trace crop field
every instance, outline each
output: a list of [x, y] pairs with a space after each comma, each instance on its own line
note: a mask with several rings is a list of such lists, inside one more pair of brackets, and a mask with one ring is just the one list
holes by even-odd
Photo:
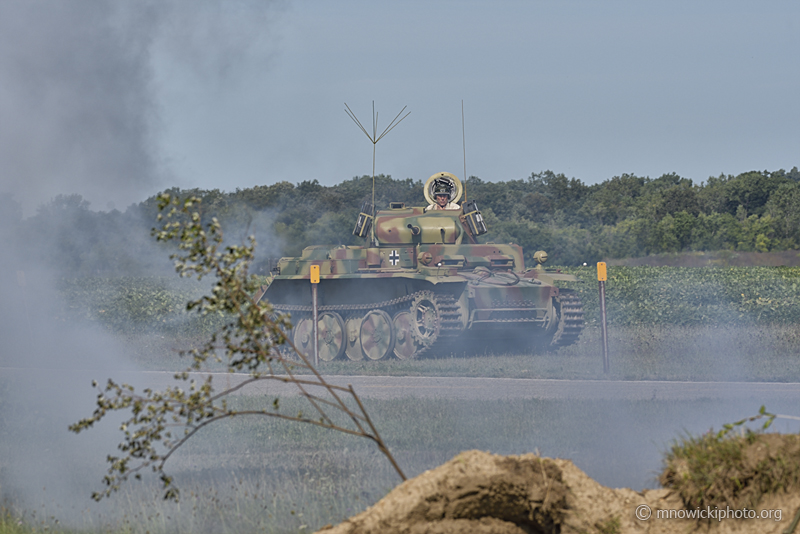
[[[609, 325], [618, 326], [651, 326], [794, 325], [800, 321], [800, 267], [743, 267], [709, 268], [643, 267], [608, 267], [607, 300]], [[98, 322], [111, 331], [127, 334], [152, 331], [174, 334], [202, 335], [210, 333], [221, 318], [187, 317], [184, 308], [185, 301], [199, 296], [207, 288], [197, 282], [172, 278], [85, 278], [60, 280], [59, 289], [66, 303], [56, 311], [59, 318], [81, 318]], [[560, 282], [562, 286], [576, 289], [583, 300], [588, 325], [596, 325], [599, 319], [596, 274], [594, 267], [563, 267], [560, 271], [577, 275], [583, 282]]]
[[[0, 503], [0, 534], [58, 531], [146, 533], [251, 532], [290, 533], [309, 532], [363, 510], [400, 482], [396, 473], [370, 442], [317, 428], [263, 418], [236, 418], [204, 430], [172, 459], [168, 469], [183, 492], [179, 505], [162, 501], [155, 478], [128, 484], [104, 503], [92, 504], [88, 494], [100, 488], [106, 454], [112, 453], [119, 438], [113, 427], [100, 433], [93, 454], [73, 456], [51, 444], [77, 416], [58, 421], [38, 408], [35, 412], [4, 410], [0, 422], [0, 491], [11, 499]], [[610, 333], [611, 373], [602, 373], [594, 268], [566, 268], [586, 281], [572, 284], [585, 302], [587, 326], [579, 342], [556, 353], [527, 354], [495, 352], [477, 355], [441, 354], [415, 361], [327, 362], [319, 368], [325, 374], [513, 377], [651, 380], [800, 381], [800, 298], [797, 293], [800, 268], [689, 269], [642, 267], [611, 267], [607, 287]], [[408, 477], [440, 464], [463, 450], [474, 448], [504, 454], [538, 451], [543, 455], [569, 458], [600, 482], [608, 486], [655, 487], [663, 455], [674, 439], [687, 433], [700, 433], [757, 412], [759, 405], [755, 400], [637, 401], [522, 400], [492, 401], [400, 398], [393, 400], [365, 399], [366, 407]], [[165, 278], [87, 278], [61, 281], [58, 290], [64, 298], [51, 309], [52, 319], [66, 325], [86, 325], [110, 335], [131, 362], [144, 369], [179, 370], [187, 366], [177, 352], [198, 345], [226, 320], [224, 316], [200, 317], [184, 311], [184, 303], [207, 289], [196, 283]], [[4, 460], [23, 450], [36, 457], [43, 483], [36, 493], [2, 485], [11, 466]], [[60, 484], [47, 469], [60, 458], [70, 465], [69, 484]], [[12, 385], [0, 379], [0, 403], [7, 407], [17, 401]], [[234, 400], [246, 408], [273, 402], [271, 397], [244, 397]], [[63, 388], [93, 396], [86, 384], [58, 384]], [[300, 399], [283, 399], [284, 410], [303, 410]], [[776, 412], [796, 413], [796, 406], [768, 406]], [[88, 415], [92, 403], [82, 402], [81, 416]]]
[[[643, 267], [612, 267], [608, 268], [607, 299], [609, 324], [622, 326], [649, 325], [719, 326], [724, 325], [797, 325], [800, 321], [800, 267], [737, 267], [715, 268]], [[599, 306], [595, 271], [593, 267], [563, 268], [586, 282], [563, 284], [577, 289], [584, 303], [589, 324], [597, 324]]]
[[[465, 357], [455, 354], [440, 354], [417, 361], [350, 362], [338, 361], [321, 364], [320, 371], [332, 374], [527, 377], [536, 378], [607, 378], [620, 379], [800, 381], [800, 328], [800, 268], [765, 267], [743, 268], [610, 267], [607, 288], [607, 303], [610, 334], [611, 374], [603, 375], [600, 345], [597, 286], [593, 267], [563, 268], [585, 282], [563, 284], [578, 290], [584, 304], [587, 327], [578, 343], [552, 354], [510, 354], [499, 351]], [[203, 293], [200, 283], [163, 278], [90, 279], [62, 280], [60, 287], [65, 304], [54, 312], [59, 320], [78, 320], [99, 324], [122, 341], [131, 358], [146, 369], [175, 370], [185, 367], [177, 352], [197, 345], [224, 322], [224, 317], [201, 317], [184, 311], [184, 302]]]

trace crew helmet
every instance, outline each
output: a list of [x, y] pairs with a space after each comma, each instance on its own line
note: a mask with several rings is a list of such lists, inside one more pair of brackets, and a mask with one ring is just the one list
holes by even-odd
[[433, 192], [434, 196], [440, 195], [444, 195], [451, 196], [452, 189], [452, 185], [448, 181], [442, 180], [437, 180], [434, 185]]

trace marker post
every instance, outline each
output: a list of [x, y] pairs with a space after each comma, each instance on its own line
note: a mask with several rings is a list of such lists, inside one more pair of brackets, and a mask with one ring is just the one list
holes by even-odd
[[320, 279], [320, 269], [319, 265], [312, 265], [310, 268], [310, 276], [312, 296], [312, 330], [313, 340], [314, 362], [315, 367], [319, 366], [318, 324], [318, 294], [317, 290]]
[[609, 363], [608, 344], [607, 322], [606, 313], [605, 290], [605, 283], [607, 280], [607, 267], [605, 262], [597, 262], [597, 273], [599, 285], [599, 298], [601, 318], [603, 351], [603, 367], [604, 373], [608, 373], [610, 367]]

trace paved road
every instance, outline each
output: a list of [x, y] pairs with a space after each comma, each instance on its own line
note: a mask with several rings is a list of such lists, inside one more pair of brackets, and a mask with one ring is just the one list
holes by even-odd
[[[639, 381], [528, 379], [496, 378], [355, 376], [327, 376], [326, 380], [333, 384], [343, 386], [352, 385], [361, 397], [389, 399], [407, 397], [494, 400], [521, 399], [645, 400], [697, 400], [701, 399], [734, 400], [754, 399], [763, 402], [774, 399], [800, 402], [800, 383], [727, 382]], [[56, 376], [61, 383], [89, 384], [93, 378], [103, 383], [108, 376], [140, 386], [160, 389], [175, 384], [173, 373], [160, 371], [124, 372], [105, 370], [51, 370], [16, 368], [0, 368], [0, 375], [18, 380], [30, 379], [35, 376]], [[238, 393], [250, 395], [271, 395], [288, 396], [297, 394], [297, 387], [275, 380], [268, 380], [245, 386]], [[212, 373], [216, 388], [236, 386], [249, 377], [245, 374]]]
[[[800, 383], [726, 382], [632, 381], [572, 380], [540, 379], [434, 377], [342, 376], [327, 376], [326, 380], [333, 384], [343, 386], [352, 385], [360, 396], [386, 399], [408, 397], [495, 400], [520, 399], [576, 399], [593, 400], [597, 399], [640, 400], [754, 399], [775, 398], [800, 401]], [[242, 393], [253, 395], [290, 395], [298, 393], [295, 386], [275, 381], [264, 381], [243, 387]], [[216, 373], [213, 380], [217, 387], [238, 385], [248, 375]], [[163, 386], [170, 382], [171, 373], [145, 372], [148, 379]]]

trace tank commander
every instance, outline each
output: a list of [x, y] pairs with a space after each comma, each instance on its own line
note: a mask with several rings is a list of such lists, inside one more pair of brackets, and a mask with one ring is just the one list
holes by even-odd
[[452, 190], [452, 186], [449, 182], [442, 180], [437, 180], [434, 185], [434, 189], [433, 194], [435, 202], [427, 206], [426, 211], [431, 210], [457, 210], [461, 209], [460, 205], [450, 201]]

